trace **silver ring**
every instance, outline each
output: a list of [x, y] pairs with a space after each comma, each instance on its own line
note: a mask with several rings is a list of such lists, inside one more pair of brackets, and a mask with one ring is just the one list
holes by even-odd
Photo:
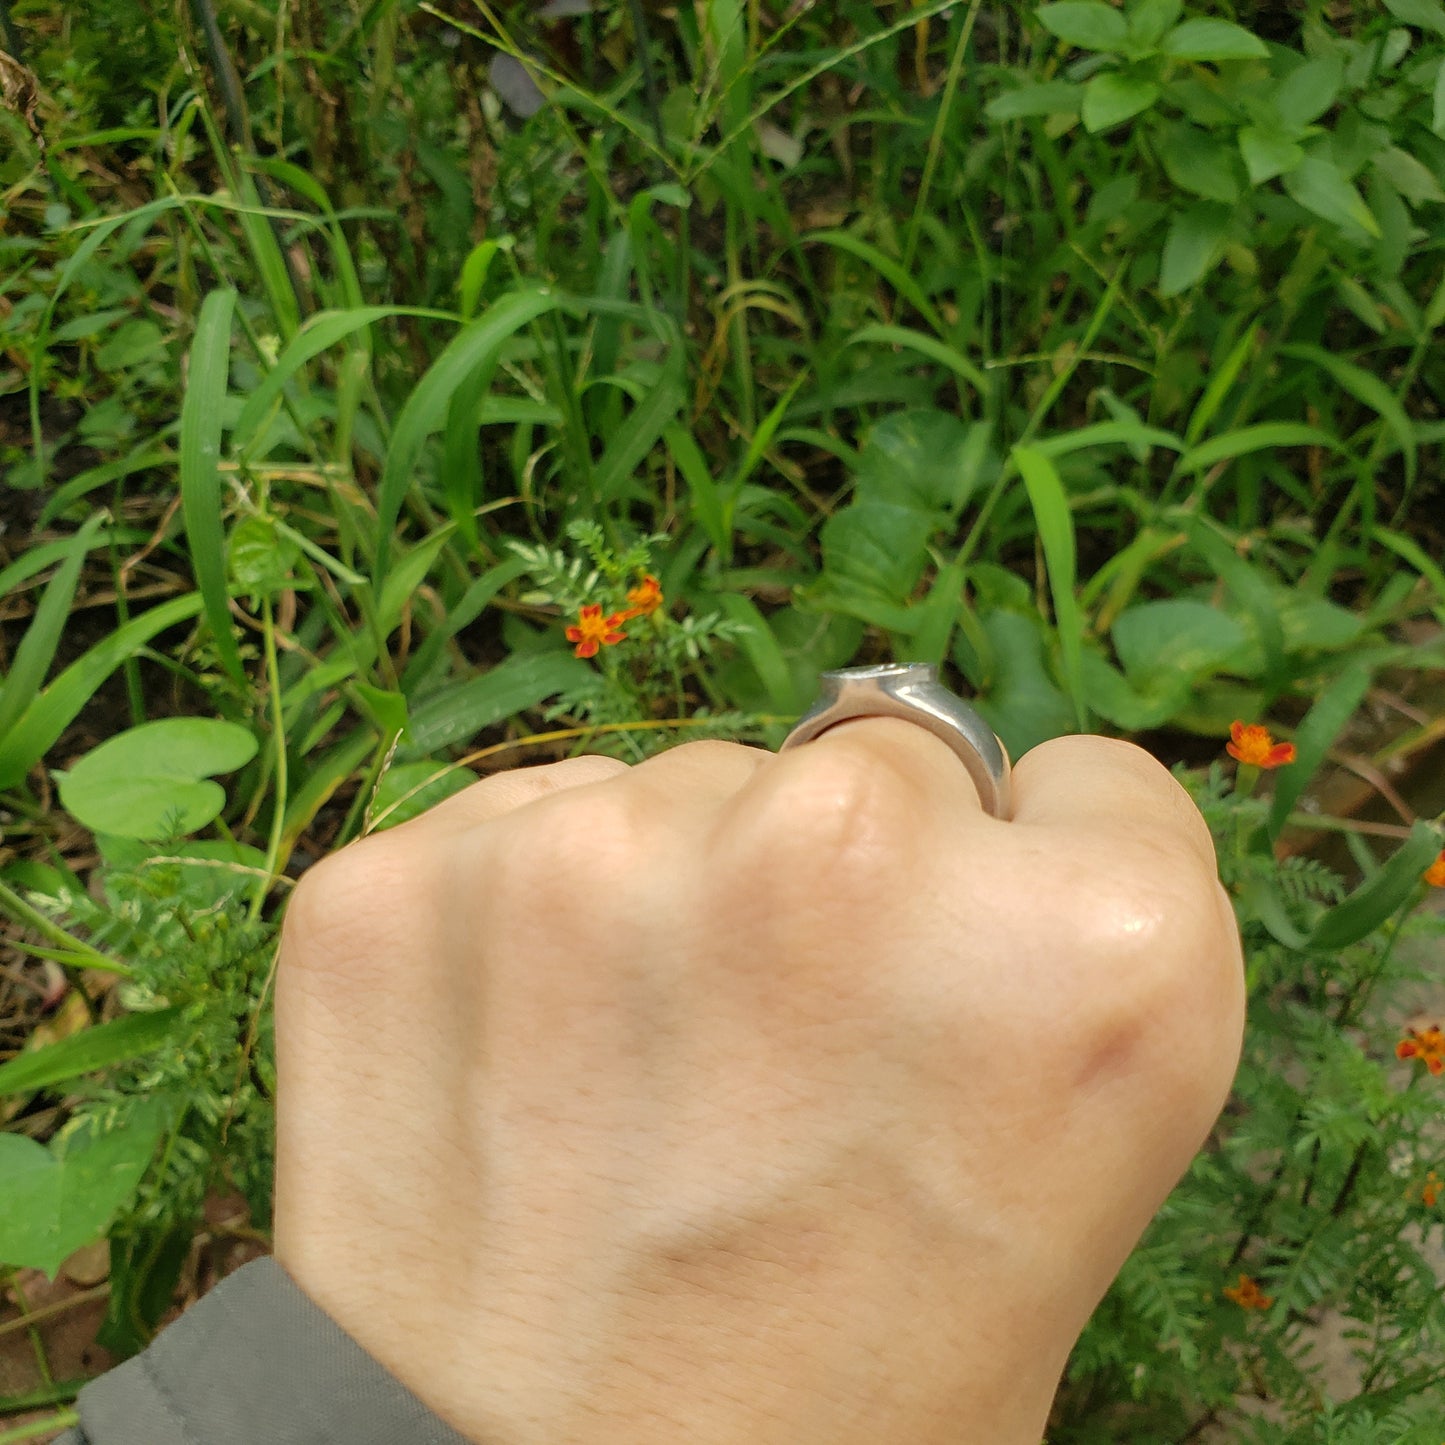
[[960, 759], [975, 784], [985, 812], [1006, 821], [1012, 810], [1010, 761], [1005, 747], [976, 711], [938, 682], [935, 664], [913, 663], [839, 669], [821, 673], [819, 698], [783, 741], [778, 753], [814, 739], [829, 728], [850, 719], [877, 716], [896, 716], [924, 727], [948, 745]]

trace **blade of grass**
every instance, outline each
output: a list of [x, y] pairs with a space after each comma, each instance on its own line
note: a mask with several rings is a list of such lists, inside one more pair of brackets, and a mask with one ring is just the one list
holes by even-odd
[[686, 399], [682, 348], [674, 348], [669, 354], [654, 385], [645, 393], [607, 444], [594, 472], [595, 494], [600, 503], [617, 501], [635, 469], [651, 451], [668, 426], [674, 422]]
[[872, 342], [903, 347], [917, 352], [946, 367], [969, 384], [986, 401], [992, 394], [993, 386], [989, 376], [945, 342], [910, 328], [875, 323], [863, 326], [849, 336], [847, 345], [864, 344]]
[[1272, 843], [1277, 839], [1291, 812], [1342, 730], [1355, 715], [1371, 683], [1373, 670], [1369, 665], [1357, 662], [1346, 667], [1322, 693], [1307, 713], [1293, 737], [1296, 753], [1295, 764], [1278, 772], [1271, 809], [1266, 824], [1267, 834]]
[[1176, 463], [1175, 474], [1200, 471], [1217, 463], [1261, 450], [1300, 446], [1324, 446], [1336, 450], [1345, 450], [1344, 444], [1335, 436], [1316, 427], [1300, 423], [1269, 422], [1255, 424], [1221, 435], [1188, 450]]
[[396, 422], [378, 490], [378, 525], [376, 558], [372, 578], [373, 595], [380, 597], [389, 561], [391, 538], [415, 467], [428, 436], [444, 428], [452, 396], [469, 375], [489, 357], [496, 356], [514, 333], [543, 314], [573, 307], [576, 303], [546, 288], [529, 288], [504, 296], [459, 332], [413, 389]]
[[952, 114], [953, 106], [973, 30], [981, 5], [981, 0], [972, 0], [952, 55], [933, 129], [930, 138], [922, 176], [902, 248], [902, 263], [905, 269], [911, 269], [916, 249], [922, 219], [927, 213], [928, 200]]
[[238, 456], [252, 461], [251, 449], [258, 439], [267, 412], [281, 396], [288, 381], [309, 361], [359, 330], [387, 317], [403, 315], [442, 321], [455, 321], [451, 313], [425, 308], [377, 306], [339, 312], [323, 312], [311, 317], [280, 354], [265, 378], [248, 397], [233, 430], [233, 447]]
[[862, 261], [890, 284], [897, 293], [909, 302], [934, 332], [941, 336], [946, 334], [947, 327], [914, 278], [899, 262], [888, 257], [871, 244], [848, 232], [836, 230], [825, 230], [805, 234], [801, 241], [827, 244]]
[[1261, 329], [1257, 322], [1250, 326], [1233, 348], [1223, 364], [1211, 377], [1187, 424], [1185, 438], [1188, 447], [1195, 446], [1214, 418], [1226, 395], [1237, 379], [1245, 363], [1252, 355]]
[[1417, 443], [1413, 426], [1394, 392], [1379, 378], [1357, 365], [1318, 346], [1307, 344], [1287, 344], [1279, 348], [1279, 354], [1314, 363], [1325, 371], [1354, 398], [1376, 413], [1395, 435], [1404, 457], [1407, 485], [1413, 485], [1418, 467]]
[[48, 584], [27, 630], [16, 651], [13, 664], [0, 689], [0, 739], [6, 738], [15, 723], [34, 702], [56, 652], [67, 620], [82, 565], [90, 547], [105, 542], [98, 529], [110, 518], [107, 512], [97, 512], [66, 545], [68, 555]]
[[146, 644], [156, 633], [202, 612], [202, 600], [196, 592], [160, 604], [123, 625], [66, 669], [38, 696], [6, 736], [0, 739], [0, 790], [18, 785], [33, 765], [49, 750], [112, 671]]
[[1309, 950], [1333, 953], [1358, 941], [1372, 932], [1422, 887], [1421, 876], [1441, 850], [1442, 840], [1439, 830], [1423, 820], [1415, 823], [1406, 842], [1377, 873], [1324, 915], [1310, 934], [1305, 945]]
[[158, 1048], [173, 1036], [185, 1010], [179, 1006], [151, 1012], [137, 1013], [91, 1027], [55, 1043], [26, 1052], [0, 1066], [0, 1095], [34, 1092], [143, 1055]]
[[186, 388], [181, 411], [180, 484], [184, 522], [193, 569], [221, 663], [238, 686], [246, 683], [228, 604], [219, 463], [224, 402], [228, 386], [232, 318], [238, 293], [229, 288], [211, 292], [203, 303], [191, 349]]
[[1090, 731], [1090, 720], [1082, 676], [1082, 616], [1075, 592], [1076, 572], [1076, 544], [1072, 514], [1064, 487], [1051, 461], [1033, 448], [1016, 445], [1011, 452], [1025, 485], [1035, 517], [1042, 546], [1053, 603], [1065, 679], [1073, 702], [1080, 733]]

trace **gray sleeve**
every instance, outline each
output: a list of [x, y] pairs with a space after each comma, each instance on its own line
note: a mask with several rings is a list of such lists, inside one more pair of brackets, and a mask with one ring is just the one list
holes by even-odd
[[60, 1438], [54, 1445], [323, 1445], [469, 1445], [463, 1437], [435, 1415], [308, 1298], [273, 1259], [253, 1261], [225, 1279], [159, 1335], [146, 1350], [82, 1388], [78, 1399], [80, 1426]]

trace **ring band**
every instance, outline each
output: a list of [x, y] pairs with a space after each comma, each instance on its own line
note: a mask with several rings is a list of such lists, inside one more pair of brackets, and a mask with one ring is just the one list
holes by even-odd
[[960, 759], [977, 788], [984, 811], [1006, 821], [1012, 811], [1010, 759], [1003, 744], [974, 709], [939, 683], [935, 664], [913, 663], [849, 668], [822, 672], [818, 699], [783, 741], [778, 753], [814, 739], [830, 727], [858, 717], [895, 716], [920, 725], [945, 742]]

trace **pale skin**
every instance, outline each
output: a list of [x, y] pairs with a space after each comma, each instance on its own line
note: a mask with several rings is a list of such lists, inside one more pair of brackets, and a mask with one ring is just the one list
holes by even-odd
[[490, 776], [414, 821], [346, 848], [305, 875], [288, 910], [276, 993], [279, 1095], [275, 1252], [299, 1286], [445, 1421], [485, 1445], [1038, 1445], [1067, 1352], [1148, 1222], [1203, 1143], [1227, 1096], [1240, 1053], [1245, 991], [1238, 930], [1203, 819], [1168, 770], [1133, 744], [1080, 735], [1041, 744], [1016, 764], [1014, 819], [991, 819], [948, 746], [911, 722], [883, 718], [850, 721], [785, 754], [714, 740], [679, 746], [635, 766], [595, 755]]

